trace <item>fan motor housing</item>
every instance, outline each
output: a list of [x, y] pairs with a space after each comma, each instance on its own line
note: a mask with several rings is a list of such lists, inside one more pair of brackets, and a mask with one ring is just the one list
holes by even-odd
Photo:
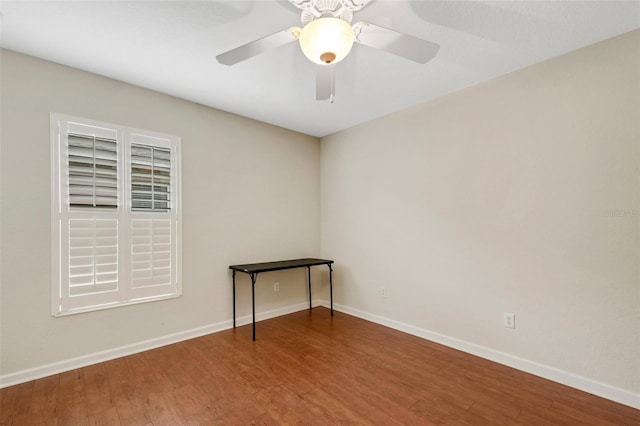
[[314, 20], [321, 17], [332, 17], [341, 19], [351, 24], [353, 17], [353, 12], [358, 11], [368, 4], [372, 0], [289, 0], [290, 3], [302, 10], [301, 19], [302, 24], [305, 25]]

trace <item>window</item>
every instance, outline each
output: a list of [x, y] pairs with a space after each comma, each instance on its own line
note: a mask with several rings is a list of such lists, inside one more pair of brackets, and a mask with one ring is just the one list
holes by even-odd
[[181, 267], [180, 182], [180, 138], [176, 137], [56, 114], [51, 114], [52, 190], [52, 250], [53, 256], [52, 315], [57, 316], [175, 297], [181, 294], [180, 271]]

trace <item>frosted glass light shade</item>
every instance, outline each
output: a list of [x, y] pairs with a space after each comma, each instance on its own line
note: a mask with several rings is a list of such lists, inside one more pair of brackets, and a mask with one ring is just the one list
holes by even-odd
[[354, 32], [350, 24], [339, 18], [326, 17], [317, 19], [307, 24], [302, 30], [299, 36], [299, 40], [302, 51], [308, 59], [318, 64], [325, 64], [336, 63], [343, 59], [347, 56], [352, 47], [354, 40]]

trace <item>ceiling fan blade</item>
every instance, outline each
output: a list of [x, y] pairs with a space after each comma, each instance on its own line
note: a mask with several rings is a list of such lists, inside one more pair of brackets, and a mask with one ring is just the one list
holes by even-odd
[[300, 28], [296, 27], [291, 27], [270, 35], [261, 38], [216, 56], [219, 63], [226, 65], [232, 65], [252, 57], [281, 46], [298, 39]]
[[418, 63], [424, 64], [435, 57], [438, 51], [440, 46], [434, 43], [411, 36], [389, 29], [381, 27], [365, 22], [359, 22], [353, 25], [355, 36], [355, 42], [400, 56]]
[[335, 65], [316, 65], [316, 100], [330, 100], [332, 104], [333, 102], [335, 91]]

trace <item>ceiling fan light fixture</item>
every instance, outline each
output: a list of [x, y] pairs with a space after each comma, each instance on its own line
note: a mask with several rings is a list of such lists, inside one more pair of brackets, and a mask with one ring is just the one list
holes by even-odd
[[304, 26], [299, 36], [299, 42], [302, 50], [306, 57], [313, 62], [321, 65], [328, 64], [334, 64], [339, 62], [346, 57], [352, 48], [355, 36], [351, 25], [342, 19], [330, 17], [324, 17], [315, 20]]

